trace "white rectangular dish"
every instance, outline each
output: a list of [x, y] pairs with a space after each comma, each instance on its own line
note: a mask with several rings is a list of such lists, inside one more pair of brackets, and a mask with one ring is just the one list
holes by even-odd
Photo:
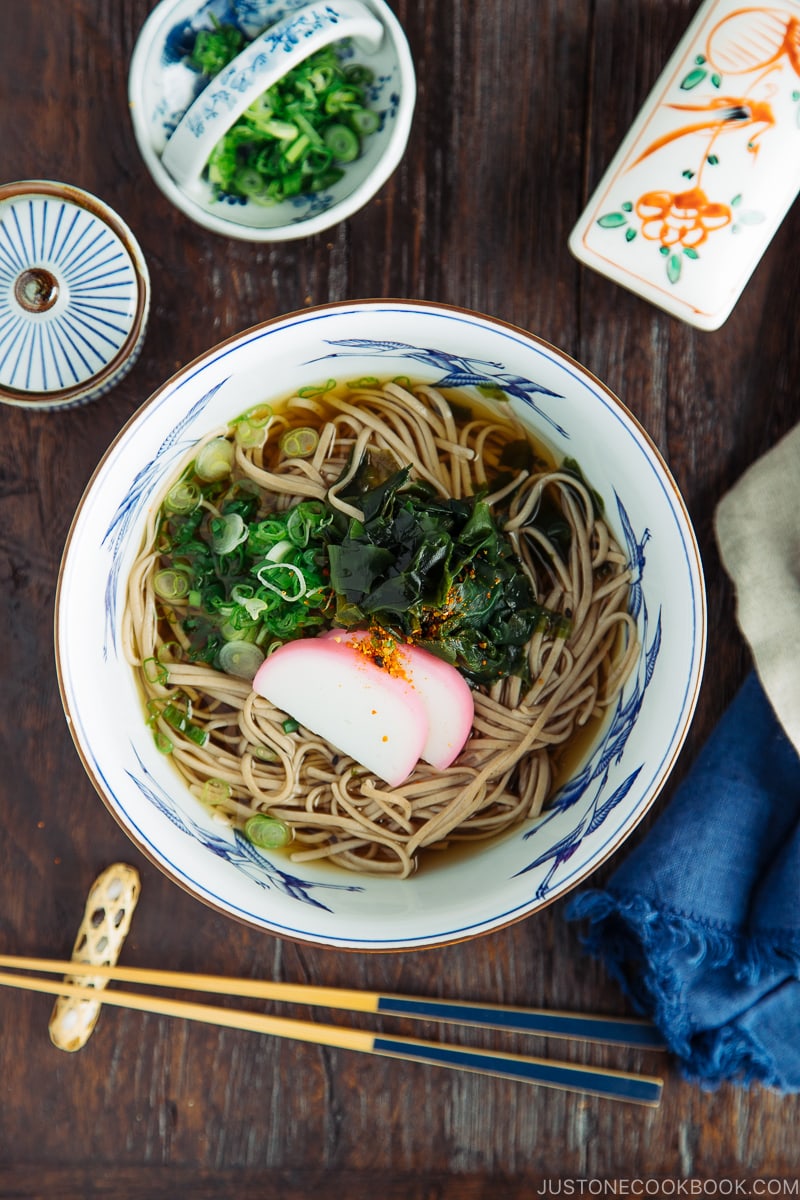
[[706, 0], [665, 68], [569, 238], [570, 250], [580, 261], [679, 318], [707, 331], [724, 324], [800, 188], [800, 4], [793, 0], [743, 7], [740, 0]]

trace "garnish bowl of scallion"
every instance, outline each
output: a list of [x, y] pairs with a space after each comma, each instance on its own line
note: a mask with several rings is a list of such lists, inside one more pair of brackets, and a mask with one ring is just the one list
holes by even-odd
[[310, 236], [348, 219], [372, 199], [394, 172], [406, 149], [416, 100], [415, 68], [403, 29], [384, 0], [332, 0], [323, 4], [278, 0], [162, 0], [146, 21], [136, 42], [129, 73], [129, 100], [134, 133], [145, 163], [160, 191], [190, 220], [218, 234], [252, 242], [277, 242]]

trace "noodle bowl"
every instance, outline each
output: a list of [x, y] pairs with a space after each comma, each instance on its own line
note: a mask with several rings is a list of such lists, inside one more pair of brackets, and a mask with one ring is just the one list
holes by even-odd
[[[294, 395], [263, 421], [263, 438], [243, 437], [236, 424], [211, 432], [169, 479], [161, 501], [180, 480], [190, 479], [203, 448], [225, 437], [234, 448], [230, 483], [257, 497], [259, 517], [289, 512], [304, 501], [319, 502], [350, 521], [364, 519], [352, 486], [363, 463], [377, 461], [387, 470], [409, 469], [409, 478], [448, 502], [484, 498], [538, 605], [549, 615], [532, 626], [512, 673], [474, 683], [475, 720], [468, 743], [452, 765], [441, 772], [421, 761], [403, 785], [391, 788], [317, 735], [286, 720], [288, 716], [252, 690], [249, 679], [219, 669], [218, 656], [199, 662], [185, 621], [193, 613], [192, 597], [159, 595], [159, 572], [172, 569], [181, 556], [162, 534], [170, 514], [153, 504], [143, 546], [130, 574], [123, 643], [149, 707], [156, 736], [169, 743], [172, 760], [193, 793], [223, 820], [243, 829], [256, 812], [270, 816], [292, 831], [288, 857], [296, 864], [325, 859], [356, 872], [408, 877], [422, 855], [458, 842], [491, 838], [539, 815], [587, 738], [615, 701], [640, 652], [635, 622], [629, 611], [631, 568], [603, 516], [601, 504], [575, 464], [559, 464], [512, 414], [505, 417], [462, 395], [405, 380], [328, 387], [316, 395]], [[303, 454], [285, 452], [287, 432], [312, 429], [315, 436]], [[191, 727], [165, 721], [163, 709], [177, 697]], [[330, 609], [312, 634], [335, 623]], [[206, 500], [206, 523], [220, 512]]]
[[[105, 452], [80, 502], [67, 537], [56, 597], [55, 663], [70, 735], [104, 807], [121, 826], [136, 851], [208, 908], [259, 930], [332, 949], [393, 951], [439, 947], [496, 930], [562, 897], [610, 857], [649, 811], [674, 766], [691, 722], [702, 676], [707, 615], [697, 543], [680, 492], [649, 436], [622, 402], [578, 363], [534, 335], [489, 316], [415, 300], [351, 300], [274, 318], [235, 335], [185, 366], [147, 399]], [[474, 727], [462, 753], [446, 773], [422, 766], [397, 790], [355, 768], [251, 694], [250, 680], [218, 670], [215, 653], [194, 661], [168, 643], [188, 635], [176, 595], [177, 633], [156, 618], [151, 589], [167, 566], [163, 530], [155, 524], [172, 488], [205, 447], [266, 401], [274, 413], [264, 446], [243, 449], [255, 469], [279, 478], [282, 493], [248, 484], [261, 508], [270, 505], [288, 525], [295, 499], [333, 514], [333, 529], [348, 528], [352, 517], [316, 498], [333, 480], [333, 495], [356, 509], [366, 504], [357, 477], [349, 485], [336, 476], [348, 462], [371, 407], [366, 380], [415, 380], [413, 402], [402, 393], [380, 412], [386, 460], [413, 466], [402, 497], [415, 494], [432, 512], [478, 509], [484, 501], [465, 499], [471, 488], [491, 499], [512, 583], [524, 584], [556, 615], [535, 623], [533, 636], [512, 648], [519, 658], [503, 679], [463, 677], [468, 694], [475, 696]], [[250, 822], [276, 822], [269, 805], [295, 823], [291, 844], [275, 850], [254, 843], [244, 830]], [[284, 422], [313, 427], [321, 441], [292, 464], [279, 453]], [[202, 720], [197, 742], [164, 720], [162, 666], [191, 726]], [[337, 851], [353, 871], [324, 858], [334, 820], [347, 832]], [[305, 656], [314, 649], [313, 635], [347, 614], [320, 610], [321, 624], [303, 631]], [[332, 377], [341, 384], [321, 397], [307, 388]], [[321, 431], [331, 421], [338, 437], [327, 449]], [[495, 471], [503, 437], [511, 437], [500, 474]], [[507, 646], [496, 637], [487, 640], [488, 659]], [[524, 431], [529, 458], [517, 457], [519, 430]], [[148, 560], [146, 546], [164, 553], [164, 566]], [[161, 753], [155, 734], [170, 738], [172, 754]], [[475, 400], [471, 418], [459, 408], [466, 396]], [[434, 394], [451, 404], [453, 428]], [[535, 484], [533, 476], [550, 473], [566, 477]], [[84, 804], [80, 820], [103, 819]], [[358, 399], [343, 381], [361, 381]], [[332, 421], [333, 401], [349, 405]]]

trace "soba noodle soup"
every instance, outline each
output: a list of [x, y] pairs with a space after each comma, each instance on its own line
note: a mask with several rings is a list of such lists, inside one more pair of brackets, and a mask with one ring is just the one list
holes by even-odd
[[[582, 731], [593, 728], [612, 705], [638, 653], [636, 629], [628, 610], [630, 568], [577, 464], [557, 463], [503, 407], [404, 381], [333, 386], [294, 396], [275, 409], [256, 407], [197, 446], [156, 507], [130, 578], [125, 637], [129, 658], [139, 678], [154, 736], [197, 798], [260, 845], [289, 843], [286, 852], [295, 863], [326, 859], [354, 871], [408, 877], [423, 852], [499, 834], [535, 817], [549, 802]], [[340, 625], [372, 625], [382, 636], [421, 643], [459, 666], [474, 689], [475, 715], [472, 733], [454, 763], [442, 772], [421, 761], [404, 784], [392, 788], [251, 690], [255, 666], [278, 644]], [[460, 575], [441, 584], [436, 602], [365, 608], [332, 590], [330, 542], [364, 539], [370, 513], [384, 512], [391, 501], [406, 521], [443, 522], [443, 539], [467, 540]], [[476, 572], [494, 571], [487, 587], [487, 624], [472, 634]], [[397, 562], [381, 583], [397, 592]], [[466, 596], [469, 620], [453, 606]], [[468, 543], [479, 524], [483, 541]]]

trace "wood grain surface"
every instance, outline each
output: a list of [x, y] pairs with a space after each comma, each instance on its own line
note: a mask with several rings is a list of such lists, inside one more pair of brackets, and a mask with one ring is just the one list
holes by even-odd
[[[325, 234], [272, 248], [225, 240], [189, 223], [154, 187], [139, 156], [127, 111], [127, 75], [131, 52], [153, 0], [0, 0], [0, 171], [3, 181], [46, 178], [74, 183], [103, 198], [132, 226], [150, 266], [154, 300], [145, 348], [133, 371], [105, 399], [54, 415], [0, 407], [0, 806], [0, 945], [5, 953], [68, 956], [90, 883], [111, 861], [131, 861], [142, 873], [142, 894], [124, 953], [125, 963], [506, 1003], [625, 1013], [619, 988], [582, 951], [558, 904], [501, 932], [442, 950], [397, 955], [330, 952], [268, 937], [214, 913], [171, 883], [136, 851], [96, 796], [77, 757], [59, 702], [53, 651], [53, 607], [60, 557], [73, 511], [102, 453], [139, 404], [178, 367], [223, 338], [271, 316], [325, 301], [384, 296], [425, 298], [475, 308], [532, 330], [585, 364], [623, 399], [662, 450], [686, 499], [704, 557], [709, 599], [708, 665], [693, 729], [657, 811], [661, 810], [751, 665], [712, 533], [714, 505], [745, 468], [795, 423], [800, 412], [800, 209], [791, 210], [727, 324], [715, 334], [697, 332], [578, 265], [567, 252], [568, 233], [697, 6], [682, 0], [390, 0], [411, 41], [420, 95], [407, 154], [393, 177], [363, 212]], [[467, 1200], [531, 1197], [564, 1181], [662, 1180], [663, 1195], [676, 1194], [678, 1180], [797, 1180], [799, 1099], [729, 1087], [705, 1093], [654, 1052], [557, 1047], [568, 1058], [667, 1075], [663, 1104], [651, 1111], [493, 1080], [106, 1009], [88, 1045], [74, 1056], [57, 1051], [48, 1040], [49, 999], [8, 992], [0, 996], [0, 1197], [316, 1197]], [[440, 1030], [386, 1021], [386, 1031], [436, 1037]], [[510, 1048], [542, 1054], [546, 1043], [509, 1038]], [[492, 1035], [453, 1031], [465, 1044], [493, 1045]]]

